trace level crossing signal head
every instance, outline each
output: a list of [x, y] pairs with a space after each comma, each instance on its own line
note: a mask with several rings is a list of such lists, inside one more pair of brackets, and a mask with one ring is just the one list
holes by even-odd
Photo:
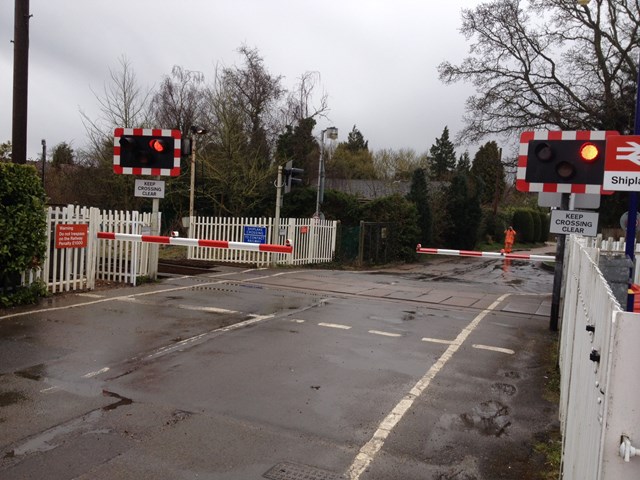
[[290, 161], [284, 166], [283, 173], [285, 177], [285, 193], [289, 193], [293, 185], [301, 185], [303, 181], [301, 177], [304, 173], [304, 169], [292, 167], [292, 161]]
[[120, 137], [120, 164], [122, 167], [141, 168], [161, 168], [171, 169], [174, 165], [174, 139], [170, 136], [149, 136], [141, 135], [139, 136], [132, 135]]
[[602, 185], [604, 176], [605, 154], [606, 140], [531, 140], [529, 143], [525, 178], [527, 182], [540, 183]]

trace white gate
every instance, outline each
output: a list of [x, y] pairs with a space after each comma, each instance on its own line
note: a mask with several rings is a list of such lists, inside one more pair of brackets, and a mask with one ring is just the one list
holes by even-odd
[[638, 314], [623, 312], [597, 266], [598, 249], [584, 248], [581, 240], [573, 236], [568, 240], [569, 254], [565, 272], [565, 289], [560, 351], [561, 389], [560, 416], [563, 433], [563, 480], [628, 480], [640, 478], [640, 458], [627, 462], [618, 454], [623, 439], [628, 438], [633, 446], [640, 447], [640, 410], [637, 396], [640, 392], [640, 378], [635, 367], [640, 361], [640, 318]]
[[193, 259], [232, 263], [249, 263], [261, 266], [272, 264], [295, 264], [295, 265], [331, 262], [335, 256], [336, 243], [337, 221], [309, 219], [280, 219], [278, 230], [274, 233], [274, 218], [207, 217], [194, 217], [194, 230], [189, 234], [191, 238], [240, 242], [247, 241], [245, 235], [248, 227], [253, 232], [264, 233], [264, 243], [268, 243], [271, 238], [275, 244], [284, 244], [289, 238], [293, 245], [293, 255], [265, 252], [239, 251], [198, 247], [188, 247], [188, 258]]
[[[47, 239], [48, 251], [39, 277], [46, 283], [48, 290], [52, 293], [74, 290], [93, 289], [95, 285], [96, 243], [93, 239], [96, 237], [99, 214], [97, 209], [69, 205], [65, 207], [48, 207], [47, 212]], [[86, 238], [86, 247], [65, 247], [57, 248], [57, 236], [61, 228], [75, 225], [87, 225]]]

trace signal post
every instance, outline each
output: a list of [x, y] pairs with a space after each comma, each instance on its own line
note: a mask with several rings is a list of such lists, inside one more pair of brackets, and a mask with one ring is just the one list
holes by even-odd
[[[517, 190], [528, 192], [550, 192], [561, 193], [561, 201], [558, 207], [567, 215], [571, 215], [570, 194], [612, 194], [602, 188], [605, 166], [605, 150], [607, 139], [619, 133], [612, 131], [525, 131], [521, 136], [516, 185]], [[558, 233], [552, 300], [550, 318], [550, 330], [558, 331], [558, 324], [566, 233]], [[595, 231], [597, 227], [589, 230]]]

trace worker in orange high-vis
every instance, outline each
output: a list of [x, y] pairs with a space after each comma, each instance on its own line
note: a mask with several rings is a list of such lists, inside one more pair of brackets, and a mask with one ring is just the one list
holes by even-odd
[[517, 232], [512, 228], [514, 227], [510, 226], [504, 231], [505, 237], [505, 241], [504, 252], [509, 253], [511, 253], [513, 245], [515, 241], [516, 234]]

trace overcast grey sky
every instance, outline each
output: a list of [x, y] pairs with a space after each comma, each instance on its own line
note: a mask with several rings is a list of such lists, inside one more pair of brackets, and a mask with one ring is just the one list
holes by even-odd
[[[260, 52], [270, 73], [283, 76], [283, 86], [290, 90], [303, 72], [314, 71], [321, 73], [321, 88], [329, 95], [329, 120], [321, 120], [317, 130], [336, 125], [343, 141], [355, 123], [373, 150], [385, 148], [412, 148], [420, 153], [428, 150], [445, 126], [449, 126], [452, 137], [461, 129], [465, 100], [473, 91], [470, 85], [445, 86], [438, 80], [437, 65], [446, 59], [458, 64], [467, 53], [469, 45], [459, 31], [462, 8], [473, 8], [481, 0], [342, 0], [338, 2], [299, 0], [31, 0], [29, 72], [28, 158], [36, 158], [41, 152], [40, 139], [46, 139], [49, 148], [66, 140], [76, 149], [85, 146], [85, 131], [81, 120], [80, 108], [92, 118], [97, 118], [98, 104], [92, 91], [101, 92], [111, 69], [119, 72], [119, 58], [125, 54], [142, 86], [157, 86], [174, 65], [202, 73], [211, 81], [216, 64], [230, 66], [241, 62], [237, 49], [243, 44]], [[0, 142], [11, 140], [14, 0], [0, 0], [0, 91], [4, 106], [0, 113]]]

